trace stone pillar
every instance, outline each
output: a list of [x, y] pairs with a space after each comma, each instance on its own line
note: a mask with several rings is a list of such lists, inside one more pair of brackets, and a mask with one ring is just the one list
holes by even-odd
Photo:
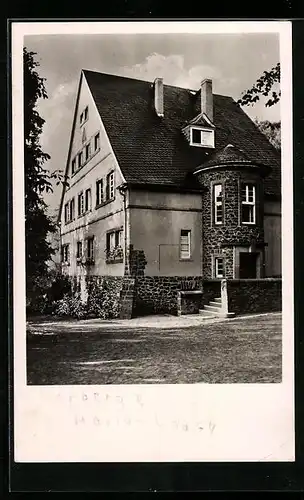
[[227, 281], [228, 280], [224, 279], [222, 280], [221, 281], [221, 296], [222, 312], [226, 314], [227, 312], [228, 314], [228, 296], [227, 285]]

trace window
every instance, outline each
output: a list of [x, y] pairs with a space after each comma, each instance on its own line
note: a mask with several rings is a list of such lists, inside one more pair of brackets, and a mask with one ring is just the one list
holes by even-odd
[[89, 159], [90, 155], [90, 143], [88, 143], [85, 147], [85, 160], [87, 161]]
[[191, 255], [191, 232], [192, 231], [183, 229], [182, 231], [181, 229], [180, 240], [180, 259], [190, 259]]
[[82, 215], [84, 212], [84, 196], [82, 191], [80, 194], [79, 192], [78, 199], [78, 216]]
[[85, 212], [91, 210], [91, 190], [90, 188], [85, 191]]
[[190, 143], [193, 145], [203, 146], [208, 147], [214, 147], [214, 130], [202, 129], [192, 127], [191, 130], [191, 139]]
[[88, 105], [81, 114], [80, 117], [80, 125], [85, 122], [88, 118]]
[[97, 151], [99, 149], [100, 145], [100, 135], [101, 134], [97, 133], [94, 138], [94, 151]]
[[69, 221], [69, 203], [66, 203], [64, 209], [64, 217], [65, 223], [66, 225]]
[[61, 259], [62, 263], [69, 263], [70, 258], [69, 245], [70, 244], [63, 244], [61, 248]]
[[222, 186], [221, 184], [218, 184], [214, 185], [214, 220], [215, 224], [222, 224], [223, 222], [223, 205], [222, 190]]
[[97, 181], [96, 182], [96, 206], [100, 205], [104, 201], [103, 198], [103, 180], [101, 179]]
[[196, 144], [201, 144], [201, 130], [196, 129], [192, 129], [192, 142]]
[[81, 151], [78, 155], [78, 168], [82, 168], [81, 167], [83, 163], [83, 152]]
[[106, 242], [106, 253], [107, 261], [113, 261], [115, 262], [119, 261], [121, 262], [123, 258], [122, 237], [122, 230], [121, 229], [108, 232], [106, 236], [107, 237]]
[[75, 157], [72, 161], [72, 175], [75, 173], [76, 169], [76, 159]]
[[75, 198], [72, 198], [70, 201], [70, 221], [74, 220], [75, 216]]
[[241, 219], [242, 223], [247, 224], [255, 224], [255, 186], [252, 184], [243, 184], [241, 188]]
[[87, 239], [87, 260], [92, 262], [94, 259], [94, 237], [91, 237]]
[[215, 260], [215, 278], [223, 278], [224, 276], [224, 259], [221, 257], [216, 257]]
[[114, 198], [114, 172], [115, 171], [111, 172], [107, 175], [106, 194], [106, 199], [109, 200]]
[[77, 259], [81, 259], [82, 257], [82, 241], [77, 241], [77, 246], [76, 257]]

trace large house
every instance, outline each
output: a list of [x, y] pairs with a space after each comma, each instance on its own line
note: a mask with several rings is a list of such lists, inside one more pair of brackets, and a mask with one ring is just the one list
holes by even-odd
[[281, 275], [281, 168], [280, 155], [247, 115], [231, 97], [213, 94], [211, 79], [203, 80], [198, 91], [164, 84], [162, 78], [156, 78], [153, 83], [114, 75], [82, 70], [77, 95], [66, 169], [67, 187], [63, 188], [59, 216], [61, 224], [61, 255], [63, 271], [72, 276], [165, 276], [169, 277], [198, 276], [205, 280], [277, 277]]

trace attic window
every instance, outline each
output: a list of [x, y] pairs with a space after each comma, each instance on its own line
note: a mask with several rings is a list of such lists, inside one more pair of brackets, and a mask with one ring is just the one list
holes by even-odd
[[190, 134], [191, 132], [190, 139], [190, 144], [194, 146], [205, 147], [214, 148], [214, 130], [212, 129], [203, 128], [191, 127]]
[[87, 122], [88, 117], [88, 105], [80, 115], [80, 125], [82, 125], [86, 120]]

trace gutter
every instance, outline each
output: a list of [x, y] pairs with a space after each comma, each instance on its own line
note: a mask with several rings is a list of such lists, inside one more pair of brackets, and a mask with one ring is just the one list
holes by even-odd
[[129, 276], [130, 274], [128, 258], [128, 254], [127, 249], [128, 251], [127, 245], [128, 241], [127, 240], [127, 213], [126, 206], [127, 186], [128, 188], [127, 183], [124, 183], [117, 187], [117, 188], [123, 198], [124, 220], [124, 245], [125, 265], [125, 275]]

